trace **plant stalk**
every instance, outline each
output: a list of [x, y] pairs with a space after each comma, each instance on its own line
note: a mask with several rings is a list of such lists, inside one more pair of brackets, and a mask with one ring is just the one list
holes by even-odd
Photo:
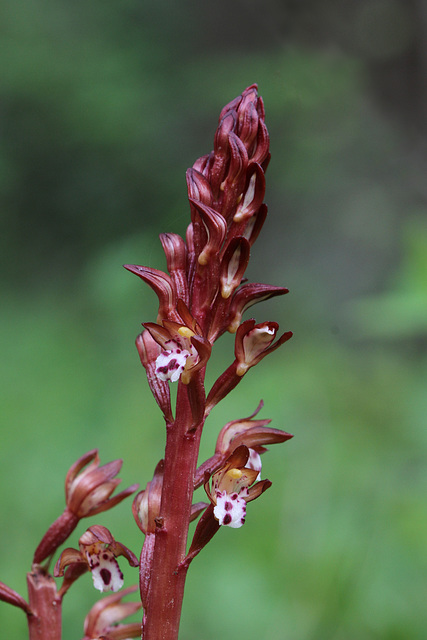
[[[164, 473], [159, 525], [156, 531], [155, 544], [151, 573], [144, 613], [142, 640], [177, 640], [178, 636], [187, 567], [182, 564], [186, 555], [187, 540], [193, 494], [194, 480], [203, 421], [191, 430], [193, 419], [186, 385], [179, 381], [177, 396], [175, 421], [167, 426]], [[203, 373], [199, 372], [197, 383], [202, 384]]]

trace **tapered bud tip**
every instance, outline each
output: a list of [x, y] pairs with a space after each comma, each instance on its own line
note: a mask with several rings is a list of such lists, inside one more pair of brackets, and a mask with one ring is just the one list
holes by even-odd
[[142, 606], [140, 602], [126, 602], [121, 600], [127, 595], [136, 591], [138, 587], [136, 585], [123, 590], [121, 593], [115, 593], [104, 598], [95, 603], [86, 617], [84, 625], [85, 640], [103, 638], [107, 638], [117, 640], [128, 638], [141, 637], [141, 632], [140, 623], [135, 623], [117, 624], [127, 617], [139, 610]]
[[97, 450], [94, 450], [83, 456], [72, 466], [67, 474], [65, 485], [67, 506], [70, 512], [79, 518], [91, 516], [111, 508], [120, 502], [133, 492], [135, 488], [131, 487], [112, 497], [113, 492], [121, 480], [115, 477], [119, 472], [122, 466], [122, 460], [116, 460], [101, 466]]

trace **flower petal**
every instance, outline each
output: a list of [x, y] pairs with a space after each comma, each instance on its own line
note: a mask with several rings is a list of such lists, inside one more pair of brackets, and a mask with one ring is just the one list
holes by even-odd
[[232, 528], [238, 528], [244, 525], [246, 513], [246, 500], [236, 492], [229, 494], [225, 491], [218, 494], [216, 498], [217, 503], [213, 512], [220, 525], [230, 526]]

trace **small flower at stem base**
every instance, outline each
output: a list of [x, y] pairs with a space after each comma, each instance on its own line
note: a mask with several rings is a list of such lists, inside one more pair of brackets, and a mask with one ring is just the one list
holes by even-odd
[[164, 460], [160, 460], [156, 466], [152, 480], [148, 482], [145, 490], [138, 492], [134, 499], [132, 507], [133, 515], [137, 525], [144, 534], [156, 532], [156, 519], [160, 513], [161, 496], [163, 484]]
[[[102, 591], [118, 591], [123, 585], [123, 575], [115, 558], [121, 555], [125, 556], [131, 566], [138, 566], [138, 559], [127, 547], [116, 541], [108, 529], [100, 525], [93, 525], [79, 538], [79, 550], [68, 548], [63, 551], [55, 567], [54, 574], [57, 577], [64, 575], [64, 567], [69, 566], [78, 568], [82, 565], [91, 571], [95, 589]], [[82, 571], [77, 573], [81, 575]]]

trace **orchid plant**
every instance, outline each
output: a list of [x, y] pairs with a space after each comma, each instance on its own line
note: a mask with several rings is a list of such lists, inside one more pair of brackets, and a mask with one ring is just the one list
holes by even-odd
[[[65, 510], [47, 531], [36, 550], [28, 579], [29, 601], [1, 582], [0, 599], [22, 609], [28, 617], [29, 640], [61, 640], [61, 606], [68, 589], [87, 572], [91, 572], [95, 589], [114, 592], [93, 605], [84, 622], [84, 639], [114, 640], [141, 637], [145, 640], [177, 640], [185, 582], [189, 565], [222, 526], [239, 529], [246, 521], [247, 504], [261, 496], [272, 482], [261, 478], [261, 456], [269, 444], [285, 442], [293, 436], [269, 426], [270, 421], [256, 417], [263, 404], [249, 417], [229, 422], [220, 430], [212, 457], [198, 465], [199, 446], [205, 422], [213, 408], [240, 383], [248, 371], [292, 337], [290, 330], [279, 336], [279, 324], [269, 321], [257, 324], [254, 319], [241, 320], [245, 311], [257, 302], [287, 293], [285, 288], [244, 281], [251, 248], [262, 228], [268, 211], [264, 201], [266, 169], [270, 159], [269, 141], [262, 98], [258, 96], [256, 84], [251, 86], [221, 110], [212, 152], [198, 159], [186, 174], [191, 217], [185, 240], [173, 232], [159, 235], [166, 257], [168, 273], [145, 266], [124, 265], [153, 289], [160, 300], [156, 322], [144, 322], [136, 346], [153, 395], [163, 415], [166, 428], [165, 456], [156, 466], [152, 480], [133, 498], [133, 516], [144, 537], [139, 559], [104, 526], [93, 524], [79, 538], [79, 549], [64, 548], [51, 570], [54, 555], [84, 518], [89, 518], [113, 507], [136, 491], [136, 484], [113, 496], [119, 481], [120, 459], [101, 466], [97, 450], [88, 452], [73, 464], [65, 477]], [[227, 331], [235, 334], [234, 359], [208, 391], [205, 387], [205, 374], [215, 341]], [[124, 601], [122, 597], [137, 590], [133, 585], [120, 592], [124, 579], [117, 559], [122, 555], [133, 568], [139, 566], [139, 601]], [[143, 607], [142, 624], [121, 621]], [[208, 501], [193, 503], [194, 491], [203, 485]], [[192, 541], [188, 541], [189, 523], [198, 518]], [[177, 383], [175, 405], [172, 409], [170, 386]]]

